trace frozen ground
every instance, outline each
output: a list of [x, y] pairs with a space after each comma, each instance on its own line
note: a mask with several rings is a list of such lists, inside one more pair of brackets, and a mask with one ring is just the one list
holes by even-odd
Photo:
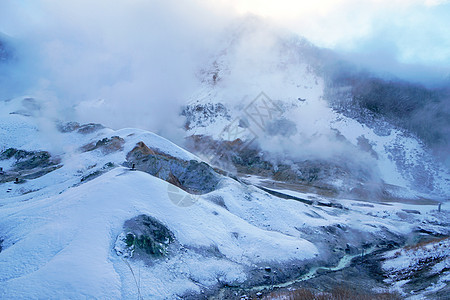
[[416, 245], [412, 247], [406, 247], [400, 250], [393, 250], [385, 254], [386, 261], [383, 264], [383, 268], [389, 276], [385, 281], [393, 285], [393, 289], [398, 291], [404, 296], [409, 299], [434, 298], [437, 292], [444, 295], [449, 292], [450, 272], [450, 238], [445, 238]]

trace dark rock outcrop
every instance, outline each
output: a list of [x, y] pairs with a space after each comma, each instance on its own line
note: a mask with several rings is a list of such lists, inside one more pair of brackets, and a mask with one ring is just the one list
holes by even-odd
[[57, 124], [57, 127], [60, 132], [65, 133], [76, 131], [81, 134], [89, 134], [105, 128], [103, 125], [94, 123], [90, 123], [81, 125], [77, 122], [69, 122], [67, 123], [61, 123]]
[[9, 148], [0, 153], [0, 160], [16, 159], [10, 170], [4, 170], [0, 174], [0, 183], [15, 181], [16, 183], [24, 182], [24, 179], [36, 179], [61, 167], [59, 158], [53, 158], [49, 152], [45, 151], [29, 151], [12, 148]]
[[140, 215], [132, 219], [126, 221], [124, 225], [124, 232], [117, 238], [115, 249], [118, 255], [133, 257], [150, 258], [157, 258], [167, 255], [169, 247], [175, 240], [174, 234], [163, 224], [153, 217], [145, 215]]
[[101, 150], [103, 154], [109, 154], [118, 151], [123, 150], [123, 146], [125, 143], [124, 139], [118, 136], [113, 136], [110, 138], [104, 138], [101, 140], [96, 141], [98, 142], [92, 142], [80, 148], [84, 152], [92, 151], [97, 149]]
[[102, 126], [104, 125], [92, 123], [88, 123], [88, 124], [81, 125], [77, 132], [83, 134], [89, 134], [100, 130], [106, 127]]
[[[232, 141], [218, 141], [209, 136], [199, 135], [194, 135], [187, 138], [187, 148], [200, 156], [207, 156], [210, 162], [224, 169], [235, 171], [239, 174], [254, 175], [272, 179], [277, 181], [301, 186], [304, 191], [317, 193], [331, 197], [335, 197], [341, 194], [362, 199], [379, 199], [391, 196], [386, 192], [386, 186], [371, 169], [370, 160], [365, 163], [350, 160], [346, 157], [337, 156], [332, 160], [318, 159], [287, 162], [280, 161], [253, 144], [248, 145], [239, 139]], [[345, 181], [345, 185], [338, 184]]]
[[107, 162], [103, 167], [83, 176], [80, 181], [80, 183], [84, 183], [88, 181], [92, 180], [100, 176], [116, 167], [117, 166], [113, 163], [111, 162]]
[[126, 165], [130, 166], [134, 165], [137, 170], [143, 171], [173, 184], [190, 193], [198, 194], [207, 193], [215, 190], [220, 180], [220, 176], [212, 167], [205, 163], [194, 160], [187, 161], [177, 158], [147, 147], [143, 142], [139, 142], [134, 149], [127, 154], [127, 161]]

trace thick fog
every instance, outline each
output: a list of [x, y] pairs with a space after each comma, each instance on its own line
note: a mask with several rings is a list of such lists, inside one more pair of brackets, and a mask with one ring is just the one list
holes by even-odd
[[[228, 43], [231, 30], [250, 15], [265, 26], [304, 36], [318, 46], [331, 48], [361, 66], [369, 68], [381, 74], [388, 74], [429, 84], [440, 84], [448, 78], [450, 57], [450, 22], [448, 16], [450, 5], [447, 1], [349, 1], [319, 1], [315, 4], [287, 0], [279, 1], [237, 1], [176, 0], [96, 1], [21, 1], [5, 0], [0, 3], [0, 37], [11, 53], [0, 65], [0, 90], [2, 99], [28, 94], [51, 100], [52, 110], [60, 118], [75, 119], [83, 122], [96, 121], [112, 127], [139, 127], [155, 131], [164, 135], [176, 137], [182, 122], [178, 117], [180, 104], [184, 103], [198, 87], [197, 73]], [[260, 61], [275, 60], [267, 50], [259, 51], [271, 45], [270, 37], [256, 36], [253, 43], [246, 44], [231, 63], [240, 66], [241, 71], [258, 66]], [[250, 76], [244, 72], [234, 80]], [[261, 73], [271, 72], [261, 66]], [[260, 78], [271, 83], [273, 78]]]
[[2, 65], [2, 98], [27, 94], [53, 100], [53, 104], [64, 118], [74, 118], [83, 122], [93, 121], [114, 127], [140, 127], [156, 131], [176, 127], [172, 123], [176, 122], [180, 104], [195, 90], [195, 73], [206, 57], [228, 17], [222, 7], [195, 1], [103, 1], [3, 1], [0, 5], [0, 31], [11, 44], [14, 58]]

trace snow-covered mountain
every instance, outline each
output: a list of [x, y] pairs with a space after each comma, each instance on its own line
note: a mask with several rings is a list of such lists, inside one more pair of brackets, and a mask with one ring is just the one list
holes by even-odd
[[[304, 39], [250, 17], [240, 22], [223, 37], [207, 63], [197, 71], [198, 87], [181, 105], [177, 121], [184, 120], [184, 144], [177, 145], [162, 136], [137, 128], [112, 129], [97, 123], [82, 124], [67, 119], [78, 112], [101, 113], [113, 118], [119, 114], [107, 100], [82, 99], [60, 109], [48, 93], [0, 100], [0, 299], [254, 299], [286, 299], [305, 288], [311, 293], [332, 298], [334, 287], [347, 287], [348, 298], [389, 296], [416, 299], [446, 296], [449, 290], [450, 176], [448, 168], [448, 126], [447, 90], [436, 90], [353, 70], [334, 53], [316, 47]], [[22, 74], [15, 73], [12, 49], [0, 35], [0, 79], [6, 79], [0, 90], [21, 91]], [[120, 82], [116, 87], [122, 92], [134, 84]], [[424, 120], [435, 119], [438, 128], [431, 128]], [[135, 107], [122, 114], [134, 118]], [[40, 78], [39, 84], [46, 86], [46, 78]], [[166, 127], [182, 122], [167, 122]]]
[[[212, 57], [210, 65], [198, 74], [203, 86], [190, 99], [183, 112], [186, 119], [186, 135], [191, 143], [187, 146], [200, 155], [206, 149], [212, 162], [247, 174], [268, 176], [305, 184], [323, 186], [347, 197], [368, 198], [396, 197], [449, 199], [450, 173], [443, 161], [435, 157], [430, 147], [422, 137], [434, 136], [434, 140], [442, 140], [444, 149], [448, 143], [446, 102], [438, 102], [437, 93], [417, 85], [380, 79], [362, 72], [346, 72], [352, 67], [349, 63], [338, 65], [339, 59], [333, 54], [318, 48], [298, 37], [263, 25], [254, 20], [245, 23], [235, 31], [218, 55]], [[417, 114], [428, 114], [435, 120], [434, 129], [428, 129], [424, 119], [406, 124], [405, 119], [417, 118]], [[209, 146], [212, 142], [209, 138], [218, 141], [243, 141], [243, 147]], [[248, 160], [249, 155], [255, 160], [264, 161], [264, 166], [257, 167]], [[435, 103], [433, 116], [432, 105], [425, 105], [426, 101]], [[229, 161], [217, 158], [227, 156]]]
[[245, 294], [262, 296], [274, 286], [294, 286], [321, 276], [320, 266], [336, 272], [350, 265], [351, 259], [365, 253], [381, 251], [415, 241], [421, 234], [448, 235], [448, 202], [437, 212], [437, 203], [372, 203], [321, 196], [313, 193], [303, 193], [279, 187], [265, 188], [261, 178], [252, 177], [245, 182], [236, 176], [212, 167], [193, 154], [152, 133], [137, 129], [112, 130], [96, 124], [63, 123], [45, 116], [47, 102], [27, 97], [0, 102], [0, 164], [2, 170], [0, 180], [0, 299], [21, 298], [36, 299], [47, 298], [150, 299], [203, 298], [211, 296], [224, 299], [237, 298]]

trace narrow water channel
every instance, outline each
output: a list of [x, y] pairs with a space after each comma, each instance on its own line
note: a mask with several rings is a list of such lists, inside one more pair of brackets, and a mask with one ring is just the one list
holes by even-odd
[[265, 289], [282, 288], [290, 286], [296, 283], [312, 279], [312, 278], [316, 277], [319, 270], [334, 271], [338, 271], [345, 268], [349, 266], [351, 262], [354, 258], [369, 255], [377, 248], [374, 246], [366, 250], [365, 250], [363, 254], [345, 255], [341, 258], [336, 266], [331, 267], [327, 267], [319, 266], [311, 268], [309, 272], [295, 279], [279, 284], [271, 285], [273, 284], [257, 286], [250, 289], [250, 291], [257, 291], [255, 292], [261, 291]]

